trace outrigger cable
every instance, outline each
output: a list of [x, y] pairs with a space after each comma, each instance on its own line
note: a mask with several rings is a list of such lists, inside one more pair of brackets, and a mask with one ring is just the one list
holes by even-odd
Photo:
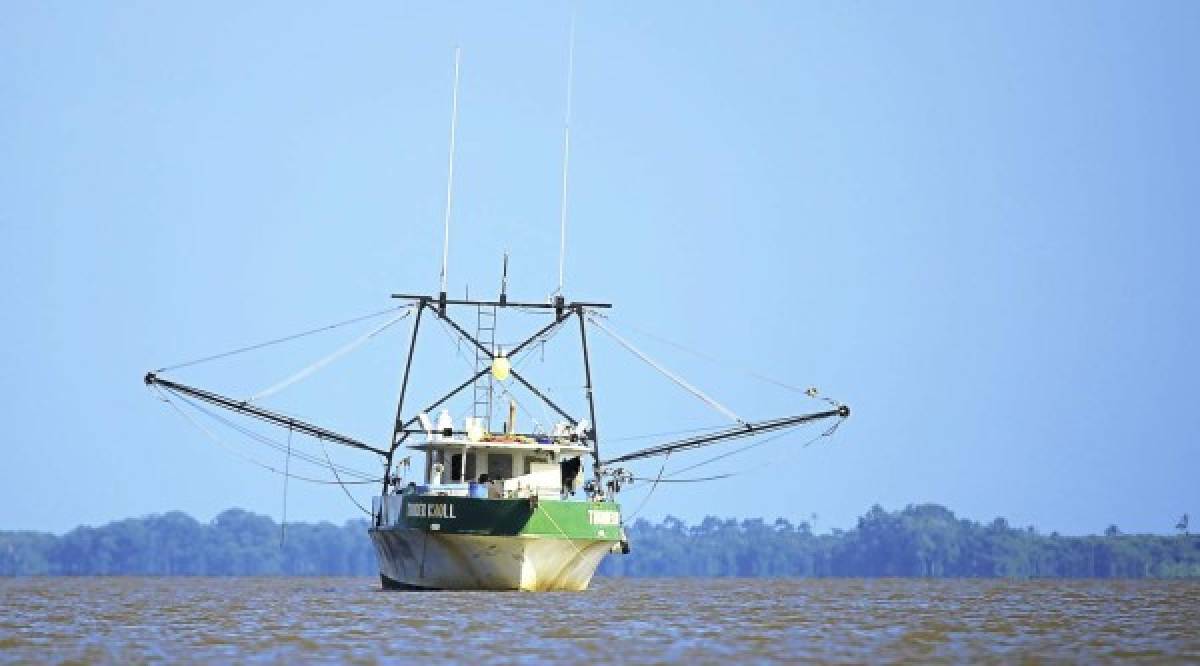
[[[183, 395], [169, 389], [165, 389], [170, 393], [185, 402], [195, 410], [249, 438], [280, 452], [286, 452], [285, 445], [260, 433], [233, 421], [218, 413], [199, 404]], [[291, 455], [320, 468], [325, 466], [320, 459], [313, 455], [297, 451], [293, 451]], [[347, 474], [352, 475], [364, 480], [370, 480], [376, 478], [371, 475], [340, 464], [338, 469]], [[289, 430], [294, 429], [289, 426]]]
[[[254, 431], [194, 402], [182, 395], [174, 394], [179, 398], [187, 403], [194, 409], [205, 414], [210, 418], [236, 431], [249, 438], [280, 452], [286, 452], [284, 445], [260, 433]], [[343, 465], [337, 465], [340, 471], [360, 479], [354, 483], [371, 483], [379, 478]], [[291, 455], [317, 467], [322, 467], [326, 466], [320, 459], [314, 455], [294, 450]]]
[[[662, 469], [654, 483], [694, 483], [721, 480], [741, 475], [768, 465], [773, 464], [773, 460], [736, 471], [704, 477], [678, 479], [673, 477], [697, 468], [757, 447], [762, 446], [791, 434], [790, 432], [785, 431], [752, 443], [732, 451], [726, 452], [673, 472], [665, 478], [661, 477]], [[833, 426], [802, 444], [800, 448], [805, 448], [822, 438], [831, 436], [842, 422], [838, 421]]]
[[221, 395], [213, 392], [157, 377], [154, 373], [147, 373], [144, 380], [147, 385], [161, 386], [177, 394], [183, 394], [212, 404], [229, 411], [239, 413], [282, 427], [291, 427], [305, 434], [315, 437], [323, 437], [349, 447], [368, 451], [381, 455], [386, 455], [386, 451], [364, 443], [356, 439], [301, 420]]
[[[627, 323], [622, 322], [627, 328], [646, 337], [657, 341], [712, 363], [731, 367], [751, 378], [797, 393], [810, 394], [811, 387], [799, 387], [762, 374], [742, 365], [726, 360], [714, 356], [668, 339]], [[606, 318], [611, 325], [611, 318]]]
[[749, 423], [742, 427], [734, 427], [721, 431], [686, 438], [634, 451], [602, 462], [607, 465], [662, 455], [677, 451], [701, 448], [726, 440], [745, 438], [780, 430], [788, 430], [812, 422], [836, 417], [842, 419], [848, 418], [850, 412], [848, 407], [840, 405], [835, 409], [803, 415], [785, 417]]
[[[164, 394], [162, 390], [156, 387], [161, 400], [165, 402], [188, 422], [199, 430], [220, 447], [244, 461], [277, 474], [284, 475], [285, 472], [251, 457], [237, 450], [229, 445], [207, 428], [194, 419]], [[325, 485], [334, 485], [334, 481], [315, 479], [294, 474], [285, 473], [291, 478], [310, 483]], [[353, 481], [346, 483], [361, 484], [378, 483], [381, 479]], [[181, 396], [177, 396], [191, 404], [199, 410], [199, 406], [192, 403]]]
[[305, 367], [288, 377], [246, 399], [247, 404], [275, 394], [305, 379], [326, 366], [353, 351], [411, 314], [411, 308], [398, 316], [393, 318], [362, 336], [339, 348], [330, 354]]
[[589, 313], [587, 320], [600, 330], [604, 332], [644, 362], [713, 408], [736, 422], [748, 427], [747, 422], [739, 416], [723, 405], [649, 357], [626, 340], [602, 324]]
[[165, 367], [156, 369], [156, 373], [166, 372], [224, 358], [235, 355], [290, 341], [374, 318], [403, 309], [412, 307], [410, 304], [390, 308], [336, 323], [244, 347]]
[[607, 442], [622, 442], [656, 438], [668, 436], [691, 434], [702, 432], [709, 432], [718, 430], [728, 427], [722, 424], [722, 425], [700, 427], [673, 431], [669, 431], [627, 436], [618, 438], [608, 438]]
[[[711, 463], [766, 444], [791, 434], [789, 430], [777, 434], [752, 443], [734, 450], [726, 452], [676, 471], [671, 474], [672, 477]], [[843, 421], [839, 420], [826, 430], [804, 442], [799, 448], [806, 448], [823, 438], [832, 436], [840, 426]], [[771, 463], [768, 461], [759, 465], [724, 475], [726, 477], [739, 475]], [[678, 480], [681, 482], [686, 480]]]

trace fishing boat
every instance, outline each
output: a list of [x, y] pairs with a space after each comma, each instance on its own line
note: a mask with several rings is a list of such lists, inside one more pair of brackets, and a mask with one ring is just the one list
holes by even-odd
[[[709, 481], [724, 478], [680, 479], [637, 477], [625, 464], [742, 439], [763, 440], [810, 423], [829, 421], [833, 424], [818, 436], [829, 436], [850, 413], [846, 406], [826, 398], [825, 409], [767, 420], [747, 421], [649, 356], [604, 322], [611, 303], [567, 300], [563, 295], [569, 121], [565, 138], [558, 288], [546, 300], [509, 300], [507, 254], [496, 299], [449, 298], [446, 290], [459, 63], [456, 51], [449, 171], [440, 290], [433, 294], [391, 294], [401, 304], [370, 316], [390, 315], [383, 325], [253, 397], [233, 397], [163, 376], [176, 369], [255, 350], [362, 321], [362, 317], [149, 372], [143, 382], [192, 421], [185, 407], [194, 408], [281, 452], [285, 445], [232, 423], [211, 407], [286, 430], [288, 464], [294, 456], [329, 468], [333, 481], [304, 477], [259, 461], [251, 461], [284, 477], [285, 487], [289, 479], [338, 484], [353, 499], [346, 485], [377, 482], [380, 492], [371, 500], [369, 534], [377, 554], [381, 584], [386, 589], [455, 590], [585, 590], [606, 554], [631, 552], [618, 495], [632, 482]], [[262, 399], [300, 381], [404, 318], [412, 323], [390, 438], [385, 444], [370, 443], [264, 406]], [[730, 420], [729, 425], [602, 458], [589, 350], [588, 328], [600, 330], [638, 358]], [[473, 354], [473, 373], [418, 410], [412, 409], [409, 392], [423, 321], [434, 319]], [[517, 370], [521, 359], [556, 333], [569, 328], [577, 331], [582, 360], [584, 410], [569, 411]], [[333, 463], [324, 447], [329, 442], [379, 456], [384, 471], [381, 477]], [[555, 422], [520, 428], [513, 389], [518, 387], [554, 414]], [[494, 338], [498, 320], [509, 315], [542, 318], [521, 341], [500, 346]], [[293, 450], [292, 437], [308, 437], [319, 443], [325, 459]], [[495, 428], [497, 402], [508, 416]], [[413, 457], [417, 457], [419, 475], [413, 476]]]
[[[289, 435], [303, 435], [382, 456], [385, 471], [378, 496], [372, 498], [370, 535], [377, 554], [383, 588], [405, 589], [585, 590], [605, 555], [630, 552], [617, 495], [637, 478], [621, 464], [792, 429], [817, 421], [834, 420], [834, 425], [819, 436], [827, 436], [850, 414], [847, 406], [832, 402], [826, 410], [754, 422], [744, 420], [643, 353], [597, 318], [598, 311], [611, 307], [607, 303], [566, 301], [561, 295], [548, 302], [512, 302], [502, 290], [498, 300], [449, 299], [444, 291], [435, 296], [398, 294], [393, 297], [409, 302], [392, 321], [411, 316], [413, 322], [391, 441], [383, 448], [261, 406], [255, 400], [230, 397], [148, 372], [143, 379], [165, 400], [178, 399], [194, 407], [204, 403], [286, 429]], [[733, 425], [605, 458], [601, 457], [587, 333], [589, 326], [604, 331], [660, 372], [736, 421]], [[417, 413], [408, 416], [406, 400], [423, 318], [437, 318], [474, 349], [477, 371]], [[512, 361], [560, 329], [576, 322], [582, 354], [587, 415], [570, 414], [514, 368]], [[490, 430], [496, 386], [517, 383], [561, 418], [551, 427], [520, 431], [515, 401], [509, 400], [507, 417], [498, 433]], [[514, 309], [552, 319], [509, 350], [498, 347], [491, 336], [499, 311]], [[470, 389], [471, 413], [458, 424], [444, 405]], [[476, 331], [472, 334], [454, 316], [456, 308], [475, 311]], [[423, 454], [423, 472], [418, 479], [409, 480], [413, 454]], [[338, 481], [339, 468], [325, 458]], [[402, 446], [414, 453], [398, 458]], [[442, 409], [435, 422], [429, 415]]]

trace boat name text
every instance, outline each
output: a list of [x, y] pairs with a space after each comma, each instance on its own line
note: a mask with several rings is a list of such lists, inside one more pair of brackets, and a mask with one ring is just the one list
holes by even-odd
[[407, 516], [419, 518], [432, 518], [455, 519], [455, 517], [452, 504], [438, 503], [439, 504], [416, 503], [409, 503], [407, 506]]
[[588, 510], [589, 522], [593, 525], [620, 525], [620, 513], [615, 511], [595, 510]]

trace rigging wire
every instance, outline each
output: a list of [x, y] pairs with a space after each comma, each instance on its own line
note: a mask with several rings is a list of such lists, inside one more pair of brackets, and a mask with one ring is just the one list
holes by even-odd
[[366, 515], [371, 516], [371, 512], [366, 509], [355, 499], [341, 479], [336, 469], [329, 456], [327, 448], [325, 444], [324, 438], [317, 438], [320, 444], [329, 468], [333, 473], [338, 484], [346, 495], [351, 501], [356, 506]]
[[[265, 435], [233, 421], [227, 417], [208, 408], [176, 392], [166, 389], [173, 395], [182, 400], [198, 411], [249, 438], [280, 452], [285, 452], [285, 446]], [[377, 478], [372, 475], [345, 466], [338, 465], [341, 471], [369, 482]], [[325, 466], [316, 456], [307, 453], [293, 451], [291, 455], [319, 467]]]
[[698, 433], [723, 429], [729, 426], [721, 425], [700, 427], [680, 430], [652, 433], [628, 436], [617, 438], [607, 438], [606, 441], [610, 443], [650, 439], [661, 437]]
[[[163, 391], [155, 387], [161, 395], [159, 399], [168, 404], [188, 422], [219, 446], [243, 461], [280, 475], [286, 475], [290, 478], [311, 483], [323, 485], [332, 485], [336, 482], [320, 479], [315, 479], [285, 472], [251, 457], [232, 447], [214, 433], [183, 410], [173, 401], [165, 395]], [[370, 480], [347, 482], [357, 484], [380, 483], [382, 478]], [[185, 400], [182, 396], [175, 396]]]
[[[736, 471], [704, 477], [677, 479], [677, 476], [686, 472], [748, 450], [754, 448], [765, 445], [792, 433], [786, 431], [763, 439], [738, 449], [721, 454], [673, 472], [665, 478], [658, 478], [655, 483], [692, 483], [713, 481], [736, 477], [775, 463], [775, 459], [770, 459], [758, 464]], [[802, 444], [800, 448], [806, 448], [820, 439], [832, 435], [836, 430], [840, 422]]]
[[[793, 433], [790, 429], [751, 443], [733, 450], [725, 452], [679, 470], [674, 471], [669, 478], [675, 477], [683, 473], [757, 447], [762, 446]], [[823, 432], [806, 441], [800, 448], [806, 448], [822, 438], [831, 436], [838, 428], [843, 421], [839, 420]], [[762, 467], [772, 463], [771, 459], [758, 465], [729, 474], [731, 476], [739, 475]]]
[[293, 429], [289, 427], [287, 440], [288, 446], [287, 456], [285, 458], [285, 472], [283, 480], [283, 501], [282, 516], [280, 526], [281, 530], [280, 543], [281, 550], [284, 545], [286, 534], [288, 487], [290, 468], [291, 449]]
[[[445, 334], [455, 345], [456, 356], [463, 360], [472, 373], [477, 371], [474, 360], [468, 358], [462, 350], [462, 343], [465, 337], [453, 330], [439, 317], [436, 320]], [[529, 412], [510, 394], [514, 402], [524, 411]], [[502, 384], [502, 391], [501, 396], [505, 392]], [[489, 422], [486, 427], [490, 428], [491, 424]], [[473, 413], [474, 408], [469, 409]], [[464, 414], [468, 410], [464, 410]]]
[[[811, 389], [806, 387], [802, 388], [759, 373], [749, 368], [686, 346], [640, 328], [623, 322], [623, 326], [641, 335], [667, 345], [711, 363], [732, 368], [750, 377], [796, 393], [808, 394]], [[612, 323], [611, 317], [607, 317], [610, 324]]]
[[735, 476], [737, 473], [727, 473], [712, 476], [704, 477], [681, 479], [674, 479], [666, 478], [658, 479], [656, 483], [695, 483], [726, 479]]
[[305, 379], [326, 366], [356, 349], [406, 317], [412, 312], [410, 308], [398, 316], [393, 318], [362, 336], [339, 348], [330, 354], [303, 368], [292, 375], [246, 399], [247, 403], [254, 402], [277, 393]]
[[[278, 451], [284, 452], [284, 446], [272, 439], [260, 433], [254, 431], [195, 403], [190, 403], [195, 408], [203, 412], [210, 417], [254, 440], [266, 445]], [[358, 471], [343, 465], [338, 465], [339, 470], [347, 474], [358, 478], [366, 482], [370, 482], [377, 479], [370, 474]], [[293, 451], [292, 456], [298, 458], [318, 467], [325, 467], [321, 460], [314, 455], [302, 452]]]
[[785, 431], [754, 441], [730, 451], [726, 451], [697, 463], [676, 471], [672, 472], [671, 477], [675, 477], [683, 473], [702, 466], [712, 463], [748, 450], [762, 446], [779, 439], [791, 432]]
[[[558, 326], [548, 332], [543, 334], [521, 351], [520, 356], [512, 365], [512, 370], [518, 370], [530, 359], [534, 357], [533, 351], [540, 345], [544, 348], [544, 344], [550, 341], [563, 330], [566, 326]], [[538, 418], [526, 407], [516, 397], [509, 389], [514, 384], [511, 379], [500, 383], [501, 387], [501, 396], [507, 395], [516, 403], [518, 407], [536, 426], [540, 424]], [[554, 419], [549, 413], [545, 401], [539, 400], [535, 403], [541, 408], [542, 418], [546, 423], [553, 423]], [[550, 392], [548, 388], [542, 387], [545, 391]]]
[[[696, 483], [727, 479], [745, 474], [775, 463], [777, 459], [773, 458], [740, 470], [710, 476], [678, 479], [674, 477], [697, 468], [757, 447], [765, 445], [783, 437], [794, 433], [789, 430], [770, 436], [734, 450], [713, 457], [675, 471], [665, 477], [661, 468], [650, 490], [650, 494], [659, 483]], [[823, 438], [832, 436], [843, 421], [839, 421], [834, 425], [802, 444], [799, 448], [806, 448]], [[648, 480], [644, 478], [633, 477], [637, 480]]]
[[161, 373], [212, 361], [282, 343], [360, 322], [379, 317], [392, 312], [413, 307], [409, 305], [401, 305], [343, 321], [298, 333], [244, 347], [157, 369], [154, 373]]
[[611, 337], [627, 350], [671, 380], [679, 386], [724, 415], [743, 425], [747, 425], [746, 421], [717, 401], [649, 357], [634, 346], [630, 342], [609, 329], [598, 321], [595, 313], [589, 313], [587, 319], [600, 330]]
[[[461, 334], [453, 330], [440, 318], [436, 318], [442, 330], [455, 344], [456, 355], [464, 361], [472, 372], [476, 371], [474, 361], [468, 358], [462, 350], [460, 343], [465, 339]], [[523, 413], [529, 418], [536, 423], [538, 419], [508, 388], [506, 382], [497, 382], [500, 386], [500, 397], [508, 395]], [[533, 345], [521, 352], [521, 358], [513, 365], [514, 369], [519, 368], [526, 359], [530, 358]], [[548, 339], [558, 332], [561, 327], [543, 336]]]
[[622, 523], [626, 520], [632, 521], [643, 509], [649, 501], [654, 492], [657, 488], [662, 479], [664, 471], [671, 454], [669, 451], [664, 458], [654, 482], [648, 493], [632, 514], [627, 517], [622, 517]]

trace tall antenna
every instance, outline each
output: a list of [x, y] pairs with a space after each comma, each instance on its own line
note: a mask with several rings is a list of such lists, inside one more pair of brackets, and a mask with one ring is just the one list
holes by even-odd
[[440, 277], [440, 291], [444, 299], [447, 289], [447, 272], [449, 233], [452, 204], [452, 194], [455, 148], [455, 134], [457, 119], [458, 97], [461, 53], [461, 47], [455, 47], [455, 61], [452, 112], [450, 131], [448, 177], [447, 186], [447, 197], [445, 209], [443, 259]]
[[574, 57], [575, 37], [575, 13], [572, 12], [570, 32], [569, 55], [566, 95], [566, 108], [564, 124], [564, 146], [560, 216], [560, 254], [558, 288], [556, 293], [562, 294], [564, 279], [565, 251], [565, 236], [567, 216], [568, 198], [569, 157], [570, 147], [570, 126], [572, 99]]

